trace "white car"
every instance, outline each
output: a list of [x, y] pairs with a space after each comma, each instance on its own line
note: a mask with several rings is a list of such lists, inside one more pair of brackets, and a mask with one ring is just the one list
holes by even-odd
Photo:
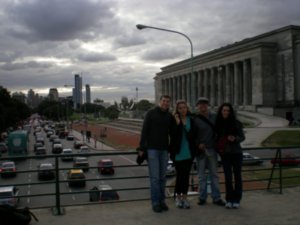
[[64, 161], [71, 161], [73, 160], [73, 156], [70, 155], [73, 154], [73, 150], [70, 148], [65, 148], [67, 149], [63, 149], [62, 152], [61, 160]]

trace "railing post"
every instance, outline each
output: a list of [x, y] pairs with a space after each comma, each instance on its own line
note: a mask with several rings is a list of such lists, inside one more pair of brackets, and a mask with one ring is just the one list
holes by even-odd
[[56, 193], [55, 191], [56, 201], [56, 207], [53, 208], [52, 211], [54, 215], [62, 215], [64, 214], [64, 210], [65, 209], [61, 208], [60, 201], [60, 191], [59, 174], [59, 163], [58, 156], [55, 156], [55, 185]]
[[282, 162], [281, 164], [282, 160], [281, 148], [277, 149], [279, 150], [279, 163], [280, 161], [279, 166], [279, 175], [280, 181], [279, 179], [280, 185], [280, 194], [282, 194], [283, 193], [282, 188]]

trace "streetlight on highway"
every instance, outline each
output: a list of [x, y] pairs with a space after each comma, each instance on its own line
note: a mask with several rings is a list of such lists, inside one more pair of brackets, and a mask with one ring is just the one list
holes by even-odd
[[193, 66], [193, 45], [191, 39], [185, 34], [184, 33], [173, 30], [156, 27], [146, 25], [138, 24], [135, 26], [140, 30], [148, 28], [153, 29], [154, 29], [167, 32], [175, 33], [183, 36], [189, 41], [191, 50], [190, 64], [191, 70], [191, 81], [190, 79], [191, 89], [191, 101], [190, 103], [193, 110], [195, 106], [195, 88], [193, 87], [192, 86], [195, 85], [195, 79], [193, 75], [194, 71]]

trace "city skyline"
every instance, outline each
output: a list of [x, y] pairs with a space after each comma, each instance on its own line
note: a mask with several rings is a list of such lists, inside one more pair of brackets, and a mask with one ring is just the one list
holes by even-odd
[[[136, 29], [136, 24], [142, 24], [180, 31], [189, 36], [193, 42], [195, 56], [236, 42], [248, 38], [288, 25], [300, 25], [300, 16], [298, 12], [300, 2], [295, 0], [280, 1], [260, 0], [249, 1], [243, 0], [226, 2], [221, 0], [211, 1], [176, 1], [166, 0], [162, 2], [157, 0], [149, 2], [134, 0], [107, 1], [103, 0], [53, 0], [49, 1], [27, 0], [20, 1], [8, 0], [1, 0], [0, 5], [0, 48], [1, 52], [0, 61], [0, 84], [11, 92], [21, 92], [26, 93], [31, 88], [41, 96], [47, 95], [50, 88], [56, 87], [61, 96], [72, 96], [72, 90], [63, 86], [72, 82], [74, 74], [80, 74], [84, 76], [85, 84], [91, 84], [92, 100], [97, 98], [111, 102], [120, 100], [123, 95], [134, 100], [136, 87], [139, 87], [139, 99], [154, 100], [154, 82], [153, 78], [160, 68], [190, 57], [189, 43], [182, 37], [175, 34], [147, 29], [141, 31]], [[184, 19], [179, 15], [187, 15]]]

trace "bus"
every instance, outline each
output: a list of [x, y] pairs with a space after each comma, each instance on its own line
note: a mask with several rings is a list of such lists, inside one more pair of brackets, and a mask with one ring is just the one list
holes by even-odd
[[23, 155], [27, 155], [28, 151], [28, 144], [29, 140], [28, 131], [24, 130], [18, 130], [10, 133], [9, 132], [7, 145], [8, 147], [8, 154], [11, 155], [19, 156]]

